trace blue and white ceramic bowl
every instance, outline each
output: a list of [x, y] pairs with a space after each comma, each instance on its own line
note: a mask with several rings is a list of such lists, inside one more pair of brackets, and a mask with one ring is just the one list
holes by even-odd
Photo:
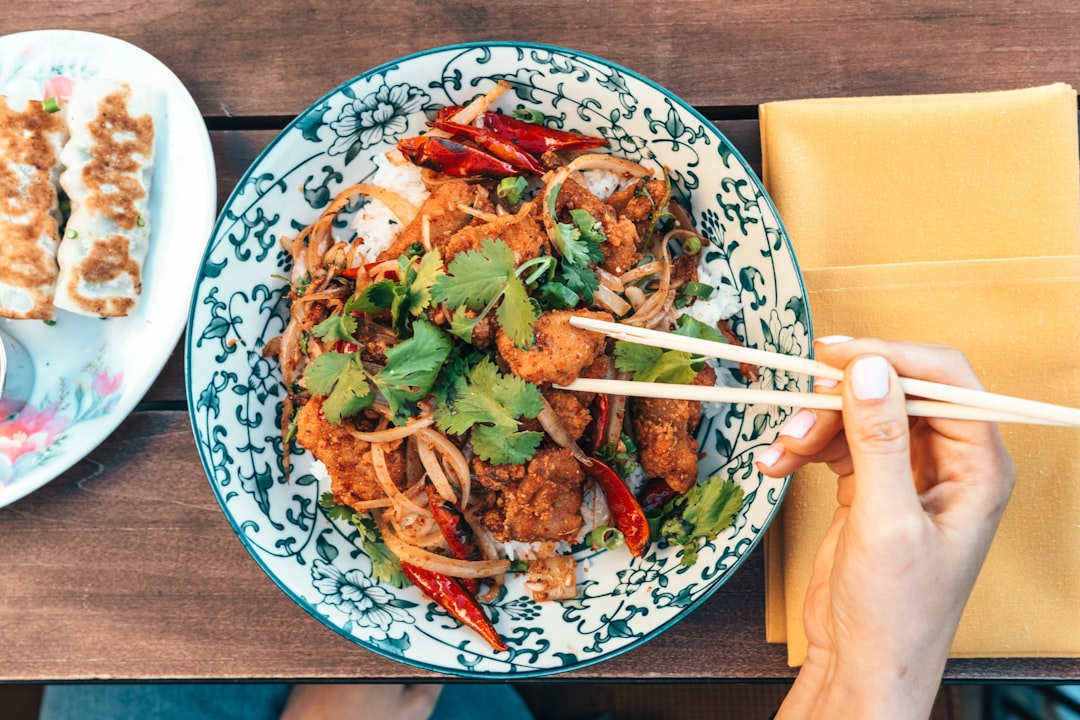
[[[697, 228], [708, 238], [711, 257], [725, 267], [745, 306], [733, 327], [751, 346], [798, 355], [809, 353], [810, 331], [801, 279], [786, 235], [760, 183], [741, 156], [712, 124], [678, 98], [643, 77], [593, 56], [554, 47], [495, 42], [434, 49], [372, 69], [326, 95], [291, 123], [260, 156], [235, 189], [213, 232], [195, 290], [187, 333], [188, 394], [197, 445], [212, 486], [235, 531], [259, 564], [291, 598], [329, 627], [367, 649], [418, 667], [468, 677], [525, 678], [580, 668], [628, 650], [663, 632], [715, 592], [753, 549], [778, 508], [786, 482], [762, 476], [752, 464], [754, 454], [770, 444], [788, 410], [739, 406], [701, 424], [702, 472], [733, 478], [746, 490], [746, 502], [733, 527], [702, 549], [694, 567], [680, 567], [677, 548], [654, 546], [645, 558], [633, 559], [625, 548], [597, 553], [583, 547], [575, 554], [588, 568], [574, 602], [536, 604], [515, 578], [488, 610], [510, 651], [497, 653], [413, 588], [397, 589], [371, 579], [369, 559], [359, 550], [349, 526], [329, 520], [317, 500], [330, 481], [309, 453], [295, 450], [290, 481], [283, 475], [280, 425], [284, 392], [275, 360], [263, 357], [264, 346], [285, 328], [288, 258], [278, 241], [314, 221], [339, 189], [370, 178], [374, 163], [401, 138], [424, 132], [426, 119], [442, 106], [464, 104], [502, 79], [513, 87], [495, 105], [506, 112], [520, 106], [540, 110], [553, 126], [605, 136], [615, 154], [669, 169], [676, 193], [688, 203]], [[804, 389], [805, 379], [765, 371], [759, 384], [766, 389]]]

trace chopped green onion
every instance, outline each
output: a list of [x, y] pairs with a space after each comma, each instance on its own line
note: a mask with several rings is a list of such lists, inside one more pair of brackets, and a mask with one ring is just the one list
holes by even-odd
[[136, 225], [139, 227], [145, 227], [145, 221], [143, 217], [144, 216], [138, 215], [136, 221]]
[[54, 319], [47, 319], [43, 320], [44, 324], [48, 326], [52, 326], [56, 325], [57, 321]]
[[695, 281], [691, 281], [684, 284], [679, 290], [679, 294], [683, 296], [690, 296], [702, 299], [707, 299], [712, 295], [715, 290], [713, 286]]
[[536, 124], [541, 124], [544, 120], [544, 115], [540, 112], [538, 110], [525, 108], [516, 108], [512, 111], [512, 115], [515, 119]]
[[73, 229], [69, 229], [66, 233], [66, 237], [70, 239], [74, 239], [78, 237], [78, 233], [77, 231]]
[[514, 560], [510, 562], [510, 566], [507, 572], [521, 573], [530, 571], [529, 562], [524, 560]]
[[598, 526], [591, 531], [588, 536], [588, 541], [591, 546], [596, 549], [612, 550], [617, 548], [624, 544], [624, 536], [622, 532], [615, 527], [607, 526]]
[[690, 255], [695, 255], [700, 252], [702, 245], [701, 238], [695, 235], [689, 235], [682, 241], [682, 249], [685, 254]]
[[44, 98], [42, 105], [44, 111], [48, 113], [54, 113], [60, 111], [60, 105], [58, 99], [54, 97]]
[[527, 187], [527, 180], [522, 176], [514, 176], [504, 178], [498, 183], [497, 192], [498, 197], [505, 199], [511, 205], [516, 205], [520, 200], [522, 194]]

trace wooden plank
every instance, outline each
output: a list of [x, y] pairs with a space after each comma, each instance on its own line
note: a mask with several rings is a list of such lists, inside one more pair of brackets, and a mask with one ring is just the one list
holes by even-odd
[[[286, 597], [248, 555], [219, 508], [193, 447], [187, 416], [182, 412], [141, 412], [126, 420], [115, 434], [70, 471], [33, 494], [0, 511], [0, 542], [5, 560], [0, 566], [0, 627], [0, 681], [161, 678], [349, 678], [436, 677], [366, 651], [329, 630]], [[713, 599], [658, 639], [608, 662], [571, 674], [580, 678], [790, 677], [782, 648], [763, 645], [762, 564], [756, 555]], [[701, 637], [717, 637], [717, 642], [700, 643]]]
[[847, 0], [752, 0], [736, 3], [694, 0], [671, 4], [611, 0], [599, 4], [566, 0], [535, 0], [477, 5], [416, 0], [360, 6], [346, 0], [299, 3], [277, 0], [246, 4], [240, 14], [235, 4], [198, 0], [179, 0], [170, 4], [87, 0], [76, 5], [15, 3], [5, 9], [4, 32], [50, 27], [71, 27], [115, 35], [151, 51], [167, 63], [190, 88], [204, 114], [215, 119], [248, 116], [292, 116], [350, 77], [402, 56], [433, 47], [467, 41], [510, 39], [561, 45], [603, 56], [649, 77], [696, 105], [752, 107], [765, 101], [803, 97], [1005, 89], [1059, 81], [1080, 85], [1080, 7], [1072, 0], [1021, 3], [1010, 0], [913, 0], [903, 3], [851, 2]]

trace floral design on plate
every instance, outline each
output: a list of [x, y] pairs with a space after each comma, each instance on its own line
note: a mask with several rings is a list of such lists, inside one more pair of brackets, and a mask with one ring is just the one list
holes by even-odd
[[[605, 136], [616, 153], [647, 164], [667, 166], [676, 193], [688, 202], [697, 226], [707, 239], [710, 259], [724, 268], [725, 280], [743, 299], [744, 310], [733, 326], [753, 347], [806, 354], [811, 334], [801, 279], [784, 231], [757, 178], [727, 140], [702, 116], [652, 82], [600, 59], [564, 49], [515, 43], [457, 45], [410, 56], [366, 72], [320, 99], [286, 128], [251, 166], [223, 210], [208, 246], [192, 303], [187, 336], [189, 406], [198, 449], [222, 509], [254, 558], [288, 595], [326, 625], [364, 647], [415, 666], [468, 677], [517, 678], [556, 673], [592, 664], [634, 647], [663, 631], [715, 592], [753, 549], [776, 510], [787, 483], [758, 474], [752, 458], [775, 438], [785, 410], [735, 406], [701, 421], [702, 472], [736, 480], [747, 495], [733, 526], [700, 550], [697, 564], [682, 567], [679, 548], [655, 544], [643, 558], [632, 558], [625, 548], [607, 552], [575, 547], [581, 574], [577, 599], [538, 605], [514, 576], [486, 608], [510, 649], [499, 654], [411, 587], [399, 589], [374, 580], [355, 527], [330, 517], [317, 501], [330, 485], [323, 466], [293, 446], [291, 479], [283, 475], [281, 431], [283, 391], [276, 363], [262, 356], [267, 344], [283, 330], [289, 257], [278, 244], [314, 220], [339, 189], [371, 179], [375, 162], [402, 137], [418, 134], [438, 108], [465, 103], [501, 79], [512, 87], [495, 105], [504, 112], [520, 107], [539, 110], [551, 126]], [[797, 389], [803, 379], [767, 373], [759, 383], [765, 388]], [[735, 369], [729, 381], [743, 383]]]
[[34, 368], [34, 385], [27, 404], [15, 416], [0, 409], [0, 413], [0, 507], [13, 502], [54, 479], [98, 446], [137, 405], [169, 358], [188, 318], [184, 302], [199, 268], [200, 247], [191, 240], [210, 233], [216, 201], [216, 176], [210, 142], [202, 116], [186, 88], [166, 66], [145, 51], [119, 39], [93, 33], [67, 30], [43, 30], [0, 36], [0, 93], [26, 100], [42, 98], [46, 82], [61, 75], [76, 82], [93, 77], [107, 77], [147, 83], [155, 89], [155, 165], [150, 198], [152, 236], [143, 272], [143, 293], [136, 311], [128, 317], [104, 320], [58, 311], [54, 322], [0, 320], [0, 328], [24, 347]]

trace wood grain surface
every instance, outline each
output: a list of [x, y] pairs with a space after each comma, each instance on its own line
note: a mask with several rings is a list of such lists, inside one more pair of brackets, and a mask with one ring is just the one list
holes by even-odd
[[[311, 102], [362, 71], [406, 54], [453, 42], [508, 39], [557, 44], [603, 56], [662, 83], [706, 113], [756, 168], [760, 165], [756, 104], [796, 97], [992, 90], [1063, 81], [1080, 87], [1080, 6], [1073, 1], [1015, 2], [1006, 0], [890, 3], [796, 0], [723, 3], [707, 0], [662, 4], [618, 2], [434, 2], [354, 3], [343, 0], [231, 3], [213, 1], [88, 0], [75, 4], [11, 3], [0, 22], [0, 33], [59, 27], [105, 32], [144, 47], [171, 67], [192, 92], [209, 125], [217, 163], [219, 205], [274, 134]], [[0, 511], [0, 682], [102, 679], [432, 679], [437, 677], [366, 651], [329, 630], [297, 606], [263, 573], [237, 539], [214, 498], [198, 458], [188, 420], [181, 341], [136, 412], [84, 460], [40, 490]], [[726, 585], [682, 622], [642, 647], [558, 678], [570, 680], [788, 680], [784, 648], [764, 643], [763, 562], [756, 551]], [[951, 660], [947, 680], [1080, 680], [1080, 659]]]

